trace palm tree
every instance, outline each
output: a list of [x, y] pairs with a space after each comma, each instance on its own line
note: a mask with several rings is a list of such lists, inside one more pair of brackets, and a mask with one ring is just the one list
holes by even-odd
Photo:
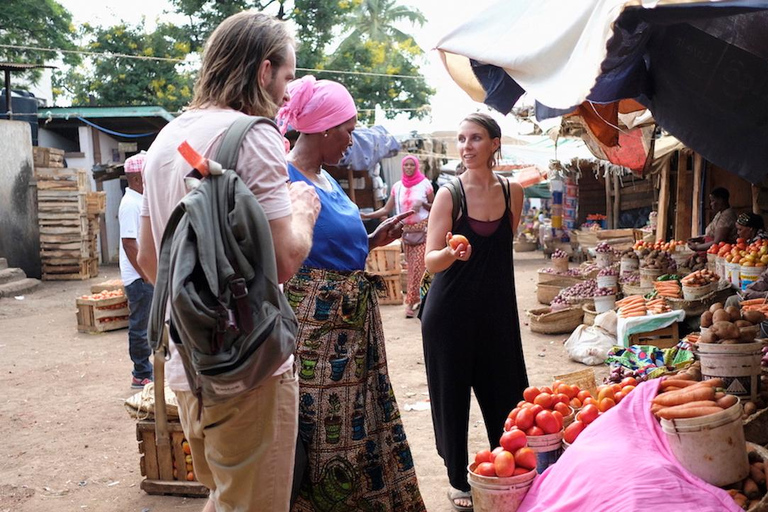
[[350, 31], [339, 47], [343, 48], [365, 39], [379, 43], [392, 42], [403, 43], [413, 38], [409, 35], [403, 32], [394, 25], [406, 20], [421, 27], [427, 21], [423, 14], [417, 9], [396, 4], [396, 0], [362, 0], [357, 8], [353, 10], [346, 24]]

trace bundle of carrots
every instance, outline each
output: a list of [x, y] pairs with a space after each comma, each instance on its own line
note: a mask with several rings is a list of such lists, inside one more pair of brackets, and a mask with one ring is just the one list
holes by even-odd
[[660, 385], [661, 393], [653, 400], [651, 409], [652, 413], [658, 418], [670, 420], [676, 419], [700, 417], [718, 413], [735, 405], [738, 401], [737, 397], [717, 391], [717, 388], [722, 388], [724, 384], [722, 379], [712, 379], [698, 382], [690, 379], [688, 375], [678, 375], [663, 380]]
[[647, 301], [646, 306], [649, 313], [655, 314], [659, 314], [671, 311], [671, 309], [668, 305], [665, 299], [662, 297]]
[[680, 298], [682, 295], [682, 290], [680, 285], [677, 280], [671, 280], [667, 281], [654, 281], [654, 289], [659, 293], [657, 294], [663, 297], [676, 298]]
[[645, 316], [647, 312], [646, 302], [643, 296], [637, 295], [633, 295], [620, 300], [615, 304], [619, 307], [618, 312], [618, 316], [622, 318]]
[[768, 316], [768, 301], [767, 303], [768, 297], [765, 298], [753, 299], [741, 301], [740, 304], [742, 311], [758, 311], [763, 313]]

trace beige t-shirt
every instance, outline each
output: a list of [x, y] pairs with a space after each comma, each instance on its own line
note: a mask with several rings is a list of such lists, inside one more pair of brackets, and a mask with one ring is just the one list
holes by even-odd
[[[211, 157], [219, 147], [223, 133], [239, 117], [246, 114], [229, 109], [207, 108], [187, 111], [163, 128], [146, 154], [144, 174], [144, 190], [141, 215], [150, 217], [153, 238], [158, 255], [164, 230], [174, 208], [187, 193], [184, 178], [192, 169], [176, 149], [185, 140], [194, 149], [206, 157]], [[239, 153], [236, 171], [257, 198], [269, 221], [290, 215], [292, 211], [287, 184], [288, 179], [283, 138], [275, 128], [260, 122], [247, 133]], [[166, 380], [173, 391], [187, 391], [189, 387], [180, 357], [171, 342], [171, 358], [166, 364]], [[276, 374], [285, 373], [293, 363], [293, 355], [277, 370]]]
[[717, 230], [723, 228], [729, 228], [729, 233], [728, 237], [725, 241], [729, 242], [734, 242], [737, 237], [736, 222], [738, 215], [733, 208], [729, 208], [717, 213], [711, 222], [707, 227], [704, 235], [713, 239]]

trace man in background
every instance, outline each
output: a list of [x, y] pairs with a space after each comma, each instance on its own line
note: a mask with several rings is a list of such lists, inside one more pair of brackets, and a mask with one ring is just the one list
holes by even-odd
[[131, 388], [140, 389], [153, 380], [153, 368], [149, 358], [152, 353], [147, 341], [147, 326], [153, 294], [153, 287], [142, 272], [138, 263], [139, 246], [138, 242], [141, 206], [143, 198], [143, 183], [142, 176], [145, 160], [144, 154], [140, 153], [127, 159], [124, 165], [128, 186], [120, 203], [118, 216], [120, 229], [119, 263], [121, 275], [129, 307], [129, 354], [133, 364]]

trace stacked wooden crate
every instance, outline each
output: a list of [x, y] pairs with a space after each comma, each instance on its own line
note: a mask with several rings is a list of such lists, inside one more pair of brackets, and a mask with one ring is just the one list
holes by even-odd
[[91, 192], [87, 172], [82, 169], [64, 168], [64, 151], [59, 149], [34, 147], [34, 160], [38, 194], [38, 212], [43, 280], [82, 280], [98, 275], [97, 236], [99, 229], [99, 216], [104, 213], [105, 201], [104, 192]]

